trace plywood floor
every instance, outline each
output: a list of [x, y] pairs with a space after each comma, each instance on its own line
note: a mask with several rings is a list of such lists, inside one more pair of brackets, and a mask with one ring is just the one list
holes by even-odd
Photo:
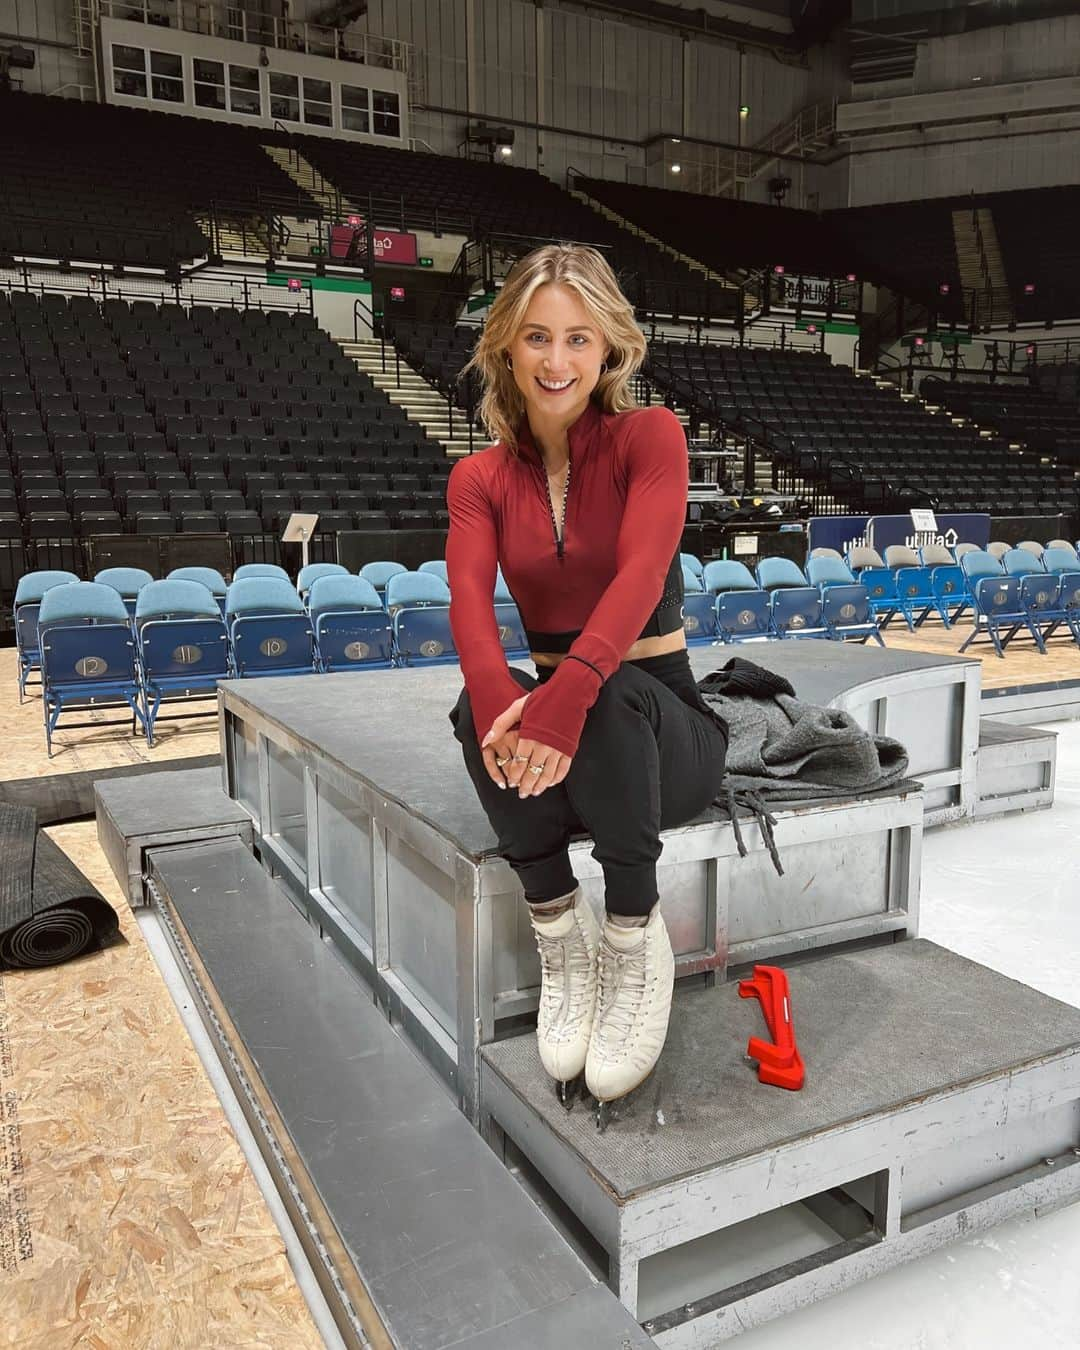
[[[18, 699], [16, 649], [0, 648], [0, 732], [4, 751], [0, 766], [0, 779], [9, 780], [163, 761], [219, 753], [219, 741], [216, 719], [210, 718], [172, 722], [157, 721], [154, 747], [150, 750], [142, 733], [132, 737], [129, 727], [102, 725], [107, 721], [123, 717], [123, 711], [75, 712], [63, 718], [54, 734], [53, 758], [47, 758], [40, 687], [31, 685], [21, 706]], [[199, 705], [180, 705], [165, 710], [166, 715], [185, 710], [208, 711], [215, 705], [206, 703]], [[92, 721], [98, 725], [83, 729], [66, 729], [65, 721]]]
[[56, 969], [0, 974], [0, 1345], [36, 1350], [95, 1347], [99, 1350], [177, 1350], [243, 1347], [305, 1350], [322, 1345], [285, 1255], [285, 1247], [138, 928], [96, 842], [92, 821], [49, 831], [120, 914], [124, 942]]
[[[1075, 642], [1054, 636], [1050, 642], [1045, 655], [1041, 655], [1030, 640], [1009, 645], [1000, 659], [988, 643], [974, 644], [962, 655], [982, 661], [982, 685], [987, 689], [1071, 681], [1080, 681], [1080, 649]], [[911, 634], [904, 624], [894, 619], [883, 632], [886, 645], [894, 649], [922, 651], [945, 655], [958, 655], [960, 647], [970, 634], [971, 626], [965, 621], [947, 631], [940, 623], [925, 622]]]

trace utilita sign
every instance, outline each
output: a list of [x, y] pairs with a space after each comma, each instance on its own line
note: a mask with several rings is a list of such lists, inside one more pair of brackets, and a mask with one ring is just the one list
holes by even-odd
[[[417, 265], [419, 260], [417, 237], [412, 233], [399, 232], [376, 228], [374, 232], [374, 260], [379, 263], [402, 265]], [[362, 222], [357, 225], [351, 223], [354, 218], [350, 218], [350, 225], [334, 226], [331, 238], [331, 256], [362, 258], [366, 257], [367, 249], [366, 230]]]

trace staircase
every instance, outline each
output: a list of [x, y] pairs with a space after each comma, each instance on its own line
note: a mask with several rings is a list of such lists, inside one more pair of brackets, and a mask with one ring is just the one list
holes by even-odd
[[991, 212], [988, 208], [971, 209], [966, 207], [952, 211], [952, 223], [959, 275], [965, 293], [977, 293], [980, 312], [977, 317], [981, 323], [1009, 324], [1014, 317], [1009, 289]]
[[[400, 376], [396, 373], [394, 347], [386, 343], [386, 372], [383, 371], [382, 344], [376, 339], [347, 340], [339, 339], [339, 343], [361, 371], [370, 376], [376, 386], [387, 394], [391, 402], [404, 409], [410, 418], [424, 427], [427, 434], [442, 444], [449, 458], [457, 458], [470, 452], [466, 414], [455, 408], [451, 430], [446, 396], [440, 393], [402, 359], [400, 363]], [[487, 443], [482, 431], [478, 437], [474, 434], [473, 448], [481, 448]]]
[[[736, 292], [739, 288], [730, 277], [712, 270], [697, 259], [685, 254], [581, 190], [571, 187], [568, 192], [592, 211], [603, 216], [623, 230], [642, 239], [680, 262], [718, 287]], [[760, 298], [747, 293], [744, 300], [744, 308], [747, 314], [755, 312], [759, 306]]]
[[263, 259], [269, 256], [266, 234], [266, 222], [257, 216], [218, 217], [213, 224], [208, 216], [196, 214], [194, 218], [199, 228], [213, 245], [215, 238], [215, 224], [217, 246], [222, 255]]
[[276, 165], [281, 169], [305, 192], [318, 203], [327, 219], [333, 220], [353, 214], [362, 214], [355, 205], [347, 198], [307, 160], [296, 149], [274, 145], [262, 145], [263, 150]]
[[[424, 427], [428, 435], [442, 444], [449, 458], [456, 459], [470, 452], [466, 415], [455, 408], [452, 434], [449, 425], [446, 398], [401, 359], [400, 376], [395, 372], [394, 347], [388, 342], [386, 346], [386, 372], [383, 371], [383, 347], [378, 339], [338, 340], [343, 349], [388, 397], [390, 401], [403, 408], [411, 419]], [[772, 462], [759, 450], [755, 457], [755, 480], [752, 491], [756, 494], [765, 494], [772, 490]], [[673, 411], [689, 435], [690, 416], [686, 409], [676, 404]], [[650, 395], [650, 405], [664, 404], [664, 394], [654, 388]], [[473, 449], [483, 448], [487, 444], [486, 433], [474, 434]], [[793, 491], [810, 493], [810, 487], [798, 478]], [[735, 446], [735, 438], [726, 432], [722, 438], [724, 445]], [[830, 509], [837, 505], [828, 498]]]

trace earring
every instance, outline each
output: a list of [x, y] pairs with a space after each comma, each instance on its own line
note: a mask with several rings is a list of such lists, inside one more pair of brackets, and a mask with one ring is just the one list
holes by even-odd
[[608, 372], [608, 366], [607, 362], [602, 362], [600, 369], [600, 375], [602, 376]]
[[513, 370], [512, 361], [510, 357], [506, 357], [506, 366], [508, 370]]

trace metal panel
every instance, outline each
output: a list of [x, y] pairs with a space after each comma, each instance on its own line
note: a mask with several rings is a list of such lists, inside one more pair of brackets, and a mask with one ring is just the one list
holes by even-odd
[[[704, 1349], [777, 1315], [1013, 1214], [1038, 1212], [1080, 1197], [1080, 1012], [924, 940], [830, 957], [789, 969], [795, 1022], [808, 1072], [803, 1092], [785, 1093], [761, 1086], [741, 1062], [747, 1008], [732, 986], [677, 991], [667, 1045], [647, 1090], [620, 1102], [617, 1123], [601, 1140], [583, 1112], [566, 1113], [556, 1104], [530, 1037], [500, 1042], [482, 1051], [481, 1111], [507, 1134], [610, 1253], [612, 1287], [640, 1316], [638, 1264], [661, 1252], [690, 1259], [685, 1246], [800, 1203], [837, 1227], [834, 1243], [787, 1266], [768, 1244], [749, 1279], [744, 1257], [752, 1245], [747, 1231], [691, 1308], [651, 1291], [651, 1307], [665, 1310], [644, 1324], [660, 1345]], [[849, 1226], [837, 1188], [847, 1191], [866, 1210]], [[935, 1038], [909, 1037], [906, 1028], [934, 1026]]]
[[643, 1350], [651, 1343], [533, 1205], [316, 932], [297, 917], [241, 844], [159, 852], [154, 857], [155, 904], [212, 1037], [348, 1345], [391, 1344], [423, 1350], [488, 1350], [509, 1345], [526, 1350], [549, 1348], [548, 1322], [576, 1328], [580, 1316], [595, 1350]]

